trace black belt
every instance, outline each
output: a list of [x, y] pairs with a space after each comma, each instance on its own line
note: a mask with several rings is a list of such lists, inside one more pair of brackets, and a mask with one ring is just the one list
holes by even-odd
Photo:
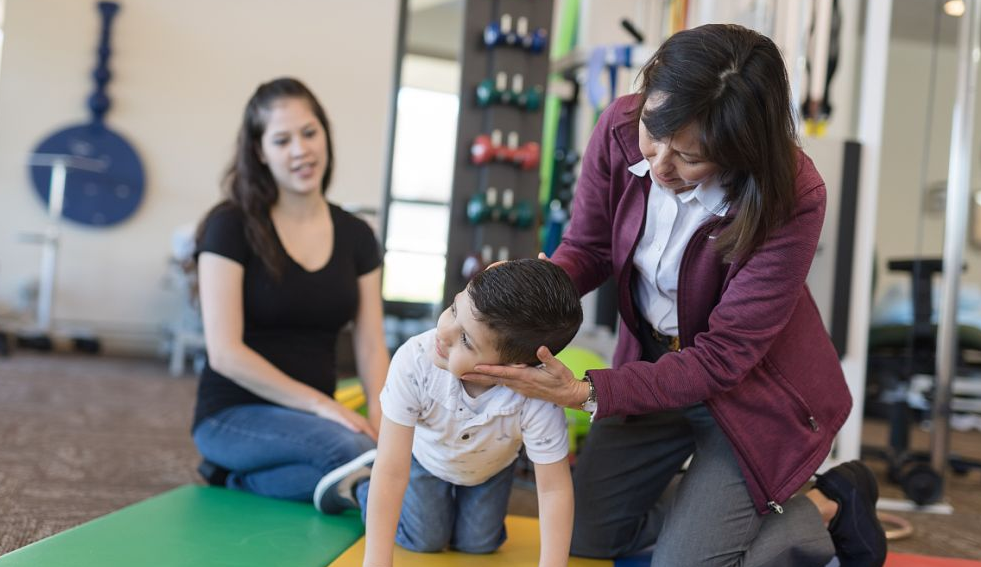
[[671, 352], [677, 352], [681, 350], [679, 338], [658, 333], [646, 319], [639, 309], [636, 309], [636, 313], [638, 328], [637, 336], [641, 345], [641, 360], [648, 362], [654, 362], [664, 354]]
[[674, 352], [678, 352], [681, 350], [679, 337], [675, 336], [665, 335], [659, 333], [655, 329], [651, 328], [651, 335], [654, 339], [657, 342], [670, 351]]

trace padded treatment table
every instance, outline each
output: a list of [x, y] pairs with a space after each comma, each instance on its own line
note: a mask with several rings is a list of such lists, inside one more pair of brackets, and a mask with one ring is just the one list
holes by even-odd
[[[394, 563], [397, 567], [537, 567], [539, 555], [539, 521], [535, 518], [508, 515], [506, 519], [508, 539], [497, 552], [485, 555], [467, 554], [457, 552], [425, 553], [415, 553], [395, 546]], [[364, 558], [365, 540], [361, 539], [335, 560], [329, 567], [361, 567]], [[614, 563], [610, 560], [595, 560], [572, 557], [569, 561], [569, 567], [613, 567]]]
[[0, 557], [0, 567], [49, 567], [70, 565], [76, 567], [136, 566], [183, 567], [261, 566], [322, 567], [328, 565], [364, 533], [360, 516], [352, 511], [335, 517], [320, 514], [311, 504], [277, 500], [221, 488], [188, 485], [170, 491], [21, 548]]

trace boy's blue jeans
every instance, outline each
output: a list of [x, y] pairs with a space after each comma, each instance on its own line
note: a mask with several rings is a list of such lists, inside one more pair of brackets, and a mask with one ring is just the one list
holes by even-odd
[[226, 482], [227, 487], [266, 496], [297, 501], [311, 501], [316, 485], [325, 474], [376, 446], [367, 435], [353, 432], [338, 423], [303, 412], [267, 404], [254, 404], [228, 408], [202, 421], [194, 430], [193, 437], [199, 451], [204, 458], [231, 471]]
[[[514, 462], [480, 485], [460, 487], [433, 476], [412, 457], [410, 477], [404, 498], [396, 534], [396, 543], [407, 550], [418, 552], [437, 552], [449, 548], [467, 553], [484, 554], [494, 551], [506, 541], [505, 519], [513, 478]], [[369, 482], [363, 482], [357, 486], [357, 494], [362, 510], [362, 519], [366, 515]]]

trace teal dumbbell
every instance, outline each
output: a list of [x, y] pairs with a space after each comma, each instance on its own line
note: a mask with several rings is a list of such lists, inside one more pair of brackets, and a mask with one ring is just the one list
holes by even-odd
[[528, 228], [533, 224], [535, 217], [535, 213], [533, 208], [529, 202], [525, 201], [514, 202], [514, 192], [510, 189], [505, 189], [502, 194], [501, 205], [503, 213], [503, 220], [508, 224], [520, 228]]
[[519, 74], [512, 75], [510, 94], [510, 100], [513, 105], [528, 111], [533, 111], [538, 110], [541, 106], [544, 93], [542, 87], [538, 86], [525, 89], [523, 83], [523, 76]]
[[502, 216], [502, 208], [498, 205], [497, 190], [494, 188], [488, 188], [486, 192], [480, 192], [473, 195], [469, 200], [467, 204], [466, 215], [468, 220], [473, 224], [480, 224], [499, 220]]
[[513, 98], [513, 93], [507, 89], [507, 75], [503, 72], [499, 72], [494, 79], [488, 78], [480, 82], [476, 88], [476, 98], [478, 106], [483, 107], [487, 107], [496, 104], [510, 104]]
[[508, 77], [506, 73], [500, 72], [493, 78], [486, 78], [476, 86], [476, 101], [478, 106], [484, 108], [497, 104], [515, 106], [524, 110], [533, 111], [538, 110], [542, 105], [545, 90], [540, 86], [536, 86], [525, 89], [523, 83], [523, 78], [522, 74], [516, 74], [511, 77], [511, 85], [508, 89]]

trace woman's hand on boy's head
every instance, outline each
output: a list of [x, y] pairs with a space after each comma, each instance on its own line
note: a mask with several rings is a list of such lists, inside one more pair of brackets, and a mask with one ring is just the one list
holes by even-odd
[[[499, 260], [488, 265], [484, 270], [490, 269], [505, 263], [509, 260]], [[543, 252], [539, 252], [537, 258], [541, 260], [549, 260], [548, 256]]]
[[579, 399], [579, 382], [568, 367], [554, 357], [547, 347], [541, 346], [536, 353], [542, 364], [534, 367], [522, 364], [510, 365], [477, 365], [472, 373], [464, 374], [461, 379], [486, 385], [503, 385], [525, 396], [549, 401], [564, 407], [579, 407], [583, 400]]

